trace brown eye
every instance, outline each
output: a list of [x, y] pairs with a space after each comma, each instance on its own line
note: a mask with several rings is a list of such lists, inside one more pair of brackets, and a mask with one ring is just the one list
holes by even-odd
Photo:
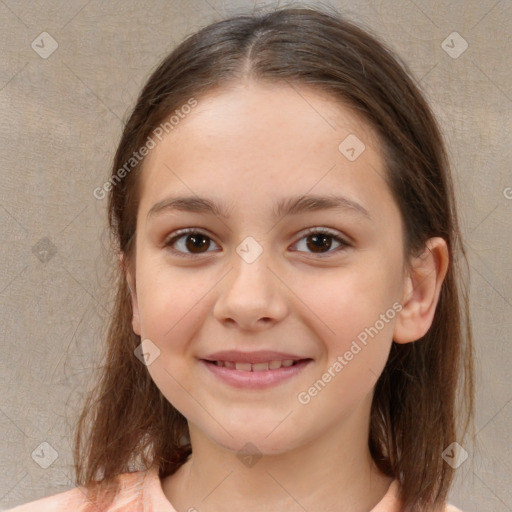
[[181, 232], [169, 239], [164, 245], [167, 247], [171, 247], [172, 251], [182, 256], [191, 256], [208, 252], [213, 241], [209, 236], [196, 230], [188, 229]]
[[[320, 257], [329, 256], [334, 253], [338, 253], [351, 245], [347, 242], [336, 233], [330, 231], [325, 228], [312, 228], [307, 231], [305, 235], [296, 245], [298, 248], [301, 244], [302, 240], [306, 240], [306, 243], [301, 245], [305, 246], [306, 252], [310, 252], [319, 255]], [[332, 250], [331, 250], [333, 242], [339, 245]]]
[[313, 235], [309, 235], [307, 238], [308, 240], [307, 247], [313, 252], [323, 252], [323, 249], [330, 250], [332, 243], [332, 236], [323, 234], [317, 234]]

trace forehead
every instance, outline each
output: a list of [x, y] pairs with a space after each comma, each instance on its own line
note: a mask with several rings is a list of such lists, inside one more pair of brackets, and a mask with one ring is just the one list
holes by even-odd
[[[197, 105], [176, 124], [149, 153], [144, 162], [140, 211], [148, 211], [156, 202], [177, 191], [191, 195], [209, 196], [228, 193], [233, 200], [244, 197], [267, 197], [331, 192], [337, 187], [364, 203], [364, 196], [371, 196], [371, 190], [384, 191], [384, 164], [378, 139], [372, 127], [351, 109], [321, 91], [308, 87], [285, 84], [244, 82], [211, 92], [197, 99]], [[367, 202], [375, 201], [378, 197], [366, 197]]]
[[[215, 134], [216, 138], [255, 137], [266, 136], [271, 129], [273, 144], [286, 146], [286, 141], [301, 140], [309, 140], [313, 143], [318, 142], [321, 138], [338, 137], [344, 133], [357, 132], [362, 139], [372, 139], [377, 138], [371, 127], [352, 107], [320, 89], [307, 85], [297, 85], [286, 82], [276, 83], [245, 81], [211, 91], [197, 100], [198, 104], [189, 115], [182, 116], [178, 124], [171, 132], [176, 141], [189, 136], [191, 131], [199, 131], [206, 137]], [[244, 132], [238, 132], [243, 126]], [[270, 142], [267, 137], [266, 144]]]

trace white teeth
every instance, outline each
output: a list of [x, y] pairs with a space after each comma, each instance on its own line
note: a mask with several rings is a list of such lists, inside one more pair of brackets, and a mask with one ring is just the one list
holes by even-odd
[[251, 370], [251, 363], [242, 363], [236, 362], [235, 364], [236, 370], [246, 371], [250, 372]]
[[225, 361], [213, 361], [217, 366], [249, 372], [254, 371], [262, 371], [273, 370], [278, 369], [282, 367], [289, 367], [293, 365], [296, 361], [292, 360], [271, 360], [271, 361], [259, 363], [252, 363]]
[[269, 369], [269, 363], [267, 362], [263, 362], [265, 363], [258, 363], [252, 364], [252, 370], [255, 371], [264, 371]]

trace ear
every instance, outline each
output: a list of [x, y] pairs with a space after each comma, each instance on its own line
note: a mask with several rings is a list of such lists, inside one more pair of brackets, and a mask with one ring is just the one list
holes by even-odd
[[428, 240], [424, 251], [421, 255], [416, 257], [411, 261], [405, 282], [402, 303], [403, 308], [397, 317], [394, 332], [393, 341], [402, 344], [418, 340], [427, 333], [432, 323], [439, 298], [442, 284], [447, 272], [449, 263], [449, 251], [445, 240], [440, 237], [435, 237]]
[[141, 336], [140, 321], [138, 303], [137, 299], [136, 290], [136, 284], [134, 272], [131, 264], [125, 260], [125, 255], [120, 253], [119, 259], [119, 263], [125, 275], [129, 289], [131, 298], [132, 310], [132, 326], [134, 333]]

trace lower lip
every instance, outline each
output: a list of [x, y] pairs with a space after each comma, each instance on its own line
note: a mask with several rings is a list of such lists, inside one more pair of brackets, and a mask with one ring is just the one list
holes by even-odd
[[225, 367], [218, 366], [214, 363], [207, 362], [206, 360], [199, 360], [212, 373], [226, 383], [234, 387], [239, 388], [264, 389], [278, 384], [297, 375], [307, 366], [313, 361], [310, 359], [298, 361], [298, 363], [289, 367], [282, 367], [278, 369], [248, 372]]

